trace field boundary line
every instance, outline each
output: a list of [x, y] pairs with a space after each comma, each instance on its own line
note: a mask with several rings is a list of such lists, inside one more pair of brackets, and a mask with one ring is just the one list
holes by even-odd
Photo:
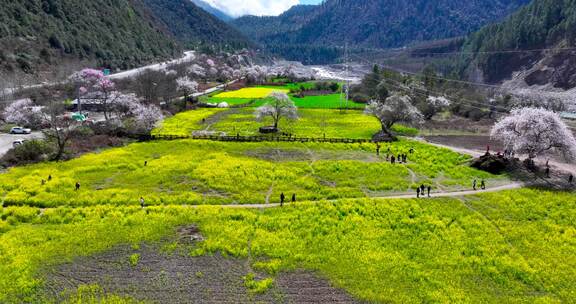
[[206, 135], [187, 135], [189, 136], [181, 135], [143, 135], [139, 137], [140, 141], [172, 140], [182, 140], [186, 139], [199, 140], [204, 140], [228, 142], [297, 142], [304, 143], [308, 142], [329, 143], [373, 143], [373, 139], [345, 138], [336, 138], [320, 137], [316, 138], [312, 137], [277, 136], [242, 136], [238, 135], [234, 136]]

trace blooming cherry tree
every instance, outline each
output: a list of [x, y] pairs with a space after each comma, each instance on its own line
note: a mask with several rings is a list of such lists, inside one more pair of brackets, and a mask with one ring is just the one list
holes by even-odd
[[93, 69], [84, 69], [81, 71], [73, 74], [70, 78], [78, 87], [78, 94], [77, 98], [79, 107], [79, 111], [81, 111], [81, 105], [82, 99], [95, 100], [100, 102], [106, 120], [109, 119], [110, 106], [113, 102], [113, 99], [119, 95], [115, 91], [115, 84], [101, 71]]
[[186, 108], [187, 101], [189, 96], [197, 92], [198, 88], [198, 83], [192, 80], [187, 76], [184, 76], [177, 79], [176, 80], [177, 86], [177, 90], [182, 94], [184, 98], [183, 103], [184, 108]]
[[257, 108], [255, 114], [256, 118], [260, 121], [267, 117], [271, 117], [273, 121], [273, 125], [276, 130], [280, 121], [284, 117], [288, 119], [298, 119], [297, 108], [294, 103], [289, 97], [288, 95], [282, 92], [276, 91], [270, 95], [270, 102], [263, 106]]
[[36, 127], [40, 125], [42, 120], [40, 107], [34, 105], [31, 99], [22, 99], [15, 101], [6, 107], [3, 113], [4, 120], [9, 123], [17, 124], [18, 125]]
[[202, 79], [205, 79], [206, 77], [206, 69], [201, 66], [197, 64], [194, 64], [187, 69], [190, 74], [194, 77]]
[[131, 110], [134, 117], [135, 121], [138, 128], [145, 132], [149, 132], [155, 128], [158, 123], [163, 119], [162, 111], [156, 106], [151, 104], [147, 105], [142, 104], [138, 104]]
[[518, 108], [511, 111], [509, 116], [505, 117], [495, 124], [491, 132], [492, 138], [502, 141], [506, 147], [517, 154], [526, 154], [531, 161], [539, 156], [555, 152], [560, 152], [567, 160], [574, 160], [576, 157], [576, 141], [573, 135], [561, 119], [559, 115], [549, 110], [541, 108]]
[[134, 109], [140, 106], [140, 99], [134, 94], [124, 94], [118, 93], [115, 97], [113, 102], [112, 107], [115, 111], [118, 118], [125, 118], [132, 115]]
[[370, 115], [374, 115], [381, 123], [383, 133], [388, 136], [392, 136], [392, 132], [391, 129], [394, 124], [399, 123], [404, 123], [410, 125], [416, 125], [421, 124], [423, 120], [423, 116], [417, 108], [413, 105], [410, 97], [403, 95], [395, 94], [382, 101], [370, 101], [366, 108], [365, 113]]
[[435, 115], [441, 111], [445, 109], [451, 105], [451, 101], [446, 98], [447, 97], [441, 96], [429, 96], [426, 100], [426, 101], [424, 105], [421, 109], [425, 119], [429, 120]]

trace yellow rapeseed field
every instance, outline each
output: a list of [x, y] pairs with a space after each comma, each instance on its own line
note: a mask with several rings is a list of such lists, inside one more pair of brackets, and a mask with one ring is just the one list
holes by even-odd
[[238, 98], [255, 99], [259, 99], [268, 97], [272, 92], [277, 91], [288, 93], [289, 91], [284, 89], [262, 88], [244, 88], [239, 90], [226, 92], [221, 93], [213, 97], [220, 98]]

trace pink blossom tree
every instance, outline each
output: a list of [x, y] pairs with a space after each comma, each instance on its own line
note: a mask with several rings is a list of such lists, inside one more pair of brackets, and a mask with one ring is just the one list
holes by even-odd
[[115, 91], [115, 83], [105, 76], [102, 71], [91, 69], [85, 69], [72, 75], [70, 79], [77, 85], [78, 89], [77, 99], [78, 105], [78, 111], [81, 112], [81, 104], [83, 99], [100, 102], [106, 120], [109, 120], [110, 104], [113, 104], [113, 97], [119, 96]]
[[491, 131], [491, 137], [504, 143], [506, 148], [518, 154], [525, 154], [531, 162], [536, 157], [556, 152], [561, 154], [568, 160], [574, 160], [576, 157], [576, 141], [573, 135], [562, 120], [559, 115], [549, 110], [541, 108], [518, 108], [511, 111], [509, 116], [505, 117], [495, 124]]

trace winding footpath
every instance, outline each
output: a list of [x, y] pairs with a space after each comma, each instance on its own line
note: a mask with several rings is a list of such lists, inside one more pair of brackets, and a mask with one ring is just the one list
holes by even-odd
[[[467, 190], [448, 192], [433, 193], [430, 198], [421, 198], [424, 199], [429, 199], [443, 197], [459, 197], [487, 193], [499, 192], [508, 190], [519, 189], [525, 186], [521, 183], [515, 183], [517, 182], [508, 184], [483, 190]], [[272, 203], [268, 204], [255, 204], [233, 205], [208, 205], [211, 206], [234, 209], [263, 209], [280, 207], [280, 203]], [[371, 197], [365, 197], [369, 199], [380, 200], [410, 199], [416, 199], [415, 194], [401, 194], [399, 195]], [[310, 202], [335, 202], [339, 200], [323, 200], [319, 201], [303, 201], [295, 204]], [[189, 207], [193, 207], [196, 208], [202, 206], [209, 206], [207, 205], [193, 205]], [[285, 203], [284, 206], [289, 206], [293, 203]], [[348, 199], [359, 199], [357, 198], [345, 198]]]

